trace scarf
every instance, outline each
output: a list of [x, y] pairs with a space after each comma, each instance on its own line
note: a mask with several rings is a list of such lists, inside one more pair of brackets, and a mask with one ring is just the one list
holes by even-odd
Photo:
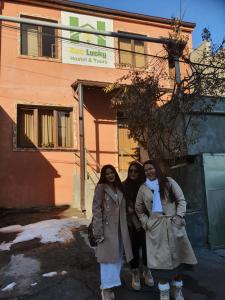
[[146, 181], [146, 186], [151, 190], [153, 190], [153, 197], [152, 212], [163, 212], [163, 210], [161, 202], [159, 190], [159, 186], [158, 179], [156, 179], [152, 181], [147, 178]]

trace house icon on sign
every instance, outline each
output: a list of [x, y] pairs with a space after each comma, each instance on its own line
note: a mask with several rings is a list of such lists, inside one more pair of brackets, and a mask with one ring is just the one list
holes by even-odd
[[[80, 41], [90, 43], [96, 43], [96, 37], [97, 39], [97, 45], [102, 46], [106, 46], [106, 39], [104, 36], [98, 35], [97, 36], [89, 33], [73, 32], [70, 34], [70, 38], [75, 42], [77, 42], [79, 43]], [[96, 24], [96, 28], [91, 25], [87, 23], [81, 26], [79, 26], [79, 19], [80, 18], [71, 16], [69, 20], [71, 26], [87, 29], [102, 31], [106, 31], [105, 28], [105, 22], [103, 21], [97, 21]]]

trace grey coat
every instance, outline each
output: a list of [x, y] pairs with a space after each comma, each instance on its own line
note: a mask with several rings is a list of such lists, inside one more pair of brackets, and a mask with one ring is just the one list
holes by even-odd
[[[197, 262], [196, 258], [188, 238], [185, 228], [185, 221], [183, 218], [186, 212], [186, 202], [182, 190], [173, 178], [168, 177], [168, 186], [166, 190], [164, 199], [161, 199], [164, 215], [152, 213], [153, 193], [144, 183], [140, 188], [137, 196], [135, 208], [138, 216], [146, 233], [147, 260], [149, 268], [156, 269], [166, 269], [171, 270], [183, 263], [190, 264], [196, 264]], [[171, 190], [176, 201], [171, 202]]]
[[106, 184], [98, 184], [95, 191], [92, 210], [93, 214], [93, 228], [95, 236], [104, 236], [104, 241], [97, 245], [96, 251], [97, 261], [100, 263], [114, 263], [118, 260], [121, 255], [122, 245], [124, 249], [127, 262], [129, 262], [133, 257], [130, 239], [128, 231], [127, 221], [126, 214], [126, 204], [125, 199], [122, 192], [117, 189], [117, 197], [111, 188]]

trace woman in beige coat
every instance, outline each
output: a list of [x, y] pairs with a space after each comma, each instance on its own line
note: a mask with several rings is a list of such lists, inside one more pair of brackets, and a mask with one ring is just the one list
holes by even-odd
[[146, 182], [140, 188], [137, 196], [135, 208], [138, 216], [146, 233], [147, 259], [148, 266], [159, 279], [160, 300], [170, 300], [170, 287], [169, 283], [171, 280], [171, 294], [173, 299], [178, 300], [184, 300], [182, 289], [183, 283], [181, 273], [181, 268], [187, 264], [194, 265], [197, 261], [186, 233], [184, 216], [186, 211], [186, 202], [182, 191], [176, 181], [169, 177], [165, 177], [162, 172], [156, 161], [152, 160], [148, 160], [143, 164], [146, 177]]
[[115, 296], [111, 289], [112, 288], [121, 285], [120, 274], [122, 263], [122, 256], [124, 251], [128, 263], [133, 257], [126, 216], [126, 202], [123, 193], [123, 187], [115, 168], [111, 165], [105, 165], [102, 169], [100, 178], [95, 191], [93, 202], [93, 231], [94, 235], [97, 240], [97, 245], [96, 252], [97, 260], [100, 264], [101, 286], [101, 294], [103, 300], [110, 300], [115, 298]]

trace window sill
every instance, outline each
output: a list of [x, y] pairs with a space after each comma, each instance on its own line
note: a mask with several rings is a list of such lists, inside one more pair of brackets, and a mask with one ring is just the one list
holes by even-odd
[[51, 62], [62, 63], [61, 59], [57, 58], [45, 57], [34, 56], [24, 55], [18, 55], [18, 58], [23, 59], [35, 60], [42, 61], [47, 61]]
[[126, 70], [132, 70], [141, 71], [146, 69], [146, 67], [140, 67], [130, 66], [123, 64], [115, 64], [115, 68], [117, 69]]
[[79, 151], [75, 148], [21, 148], [17, 147], [19, 148], [14, 148], [13, 151], [18, 152], [75, 152]]

